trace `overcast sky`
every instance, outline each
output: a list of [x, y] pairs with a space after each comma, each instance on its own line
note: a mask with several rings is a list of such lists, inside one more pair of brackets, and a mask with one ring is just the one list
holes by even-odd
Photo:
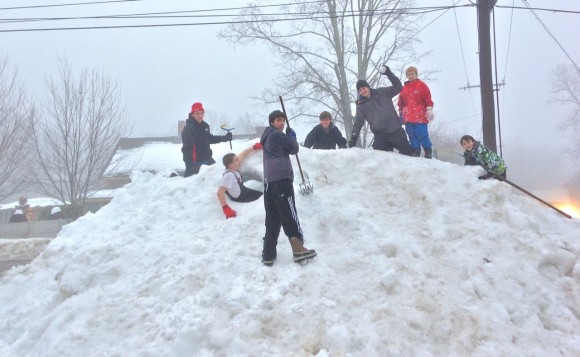
[[[84, 68], [103, 70], [119, 82], [129, 116], [135, 123], [134, 136], [164, 136], [177, 134], [177, 121], [185, 119], [193, 102], [201, 101], [207, 110], [233, 119], [246, 114], [265, 120], [272, 107], [265, 108], [250, 99], [273, 85], [279, 63], [264, 46], [258, 44], [234, 49], [216, 35], [225, 25], [205, 25], [122, 29], [22, 32], [0, 32], [0, 55], [7, 56], [10, 68], [16, 68], [30, 93], [36, 96], [41, 95], [46, 77], [54, 75], [59, 56], [65, 55], [77, 70]], [[532, 184], [529, 178], [550, 173], [549, 182], [561, 185], [573, 171], [570, 159], [562, 154], [570, 141], [557, 129], [566, 109], [548, 103], [551, 71], [559, 64], [571, 64], [570, 60], [529, 10], [496, 8], [498, 77], [506, 82], [500, 93], [501, 126], [504, 155], [510, 169], [507, 174], [525, 184]], [[425, 25], [440, 15], [418, 35], [422, 41], [421, 50], [433, 50], [432, 54], [416, 65], [419, 69], [419, 78], [424, 69], [437, 70], [436, 79], [429, 81], [435, 104], [436, 124], [462, 135], [467, 133], [481, 139], [480, 95], [478, 87], [469, 92], [458, 88], [479, 83], [479, 73], [477, 49], [477, 20], [475, 8], [460, 8], [455, 11], [435, 12], [425, 19]], [[4, 0], [0, 5], [3, 19], [66, 16], [84, 16], [243, 7], [248, 1], [224, 0], [218, 2], [154, 0], [76, 6], [6, 9], [14, 7], [80, 2], [57, 0], [46, 1]], [[580, 31], [580, 15], [537, 11], [540, 18], [574, 60], [580, 63], [580, 47], [576, 36]], [[35, 28], [92, 26], [138, 24], [134, 22], [104, 20], [32, 22], [0, 24], [0, 30]], [[580, 11], [580, 2], [563, 0], [527, 0], [531, 7]], [[452, 0], [418, 1], [417, 6], [452, 5]], [[499, 0], [497, 5], [526, 7], [523, 1]], [[183, 19], [188, 23], [223, 21], [230, 18]], [[147, 24], [177, 22], [170, 19], [144, 20]], [[304, 138], [308, 129], [299, 127], [298, 134]], [[531, 166], [543, 174], [523, 171]], [[285, 3], [279, 0], [262, 2], [266, 4]], [[389, 85], [384, 78], [380, 85]]]

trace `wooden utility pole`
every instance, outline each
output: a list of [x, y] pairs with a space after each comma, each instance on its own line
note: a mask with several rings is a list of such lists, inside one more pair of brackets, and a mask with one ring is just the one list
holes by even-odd
[[495, 116], [493, 90], [493, 86], [491, 52], [490, 25], [490, 13], [498, 0], [477, 0], [478, 28], [479, 50], [480, 81], [481, 87], [482, 115], [483, 144], [495, 152], [497, 152], [495, 122]]

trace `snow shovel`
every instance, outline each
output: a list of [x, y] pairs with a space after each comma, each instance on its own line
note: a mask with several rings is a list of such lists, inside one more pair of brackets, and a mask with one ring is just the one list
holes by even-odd
[[[231, 131], [235, 129], [236, 128], [229, 128], [229, 129], [225, 127], [226, 125], [227, 124], [223, 124], [219, 127], [224, 130], [225, 130], [229, 133]], [[232, 148], [231, 140], [229, 141], [230, 147], [231, 150]]]
[[[313, 186], [309, 181], [305, 181], [304, 175], [301, 166], [298, 154], [295, 155], [297, 161], [300, 173], [302, 180], [302, 182], [299, 186], [299, 192], [303, 195], [308, 195], [309, 193], [313, 193]], [[282, 96], [278, 96], [282, 107], [282, 110], [286, 116], [286, 118], [288, 118], [284, 105], [283, 101]], [[288, 119], [286, 120], [288, 128], [290, 128], [289, 121]]]

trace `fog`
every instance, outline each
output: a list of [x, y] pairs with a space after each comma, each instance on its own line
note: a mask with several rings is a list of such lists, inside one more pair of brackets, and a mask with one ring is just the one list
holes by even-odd
[[[135, 122], [134, 137], [177, 135], [177, 121], [185, 119], [193, 102], [201, 101], [209, 113], [232, 122], [243, 116], [265, 119], [274, 106], [266, 107], [249, 98], [258, 95], [266, 88], [285, 87], [275, 79], [283, 64], [261, 44], [233, 48], [216, 36], [225, 25], [186, 26], [54, 31], [0, 32], [0, 56], [7, 56], [10, 68], [15, 68], [36, 104], [42, 102], [46, 77], [55, 76], [59, 58], [65, 56], [77, 71], [83, 68], [97, 69], [109, 74], [120, 84], [128, 115]], [[534, 189], [559, 188], [569, 180], [577, 164], [563, 153], [570, 145], [570, 138], [558, 129], [567, 109], [548, 103], [551, 88], [550, 73], [559, 64], [571, 64], [566, 55], [529, 10], [496, 8], [497, 66], [499, 81], [505, 80], [505, 86], [501, 87], [499, 101], [502, 151], [508, 165], [508, 175], [513, 180]], [[417, 35], [421, 40], [420, 50], [432, 52], [417, 64], [420, 79], [423, 71], [437, 71], [428, 81], [435, 104], [436, 125], [457, 136], [456, 150], [460, 153], [459, 136], [468, 133], [481, 140], [481, 107], [479, 89], [465, 90], [459, 88], [479, 84], [477, 25], [476, 9], [472, 7], [429, 14], [424, 19], [424, 30]], [[35, 1], [3, 1], [3, 18], [81, 16], [244, 7], [248, 1], [224, 0], [218, 3], [200, 2], [187, 4], [182, 1], [135, 2], [56, 7], [9, 9], [37, 5]], [[63, 22], [2, 22], [0, 30], [139, 24], [186, 23], [227, 21], [228, 18], [188, 18], [183, 20], [171, 19], [122, 21], [104, 20], [82, 20]], [[574, 60], [580, 58], [580, 50], [576, 36], [580, 32], [579, 15], [536, 11], [540, 18]], [[530, 1], [532, 7], [580, 11], [580, 3], [561, 0]], [[452, 5], [453, 1], [417, 1], [416, 6]], [[524, 6], [523, 2], [499, 0], [497, 6]], [[295, 125], [299, 136], [305, 137], [310, 124]], [[382, 79], [380, 85], [390, 85], [386, 79]], [[263, 1], [268, 5], [282, 2]], [[232, 10], [224, 13], [235, 14], [239, 10]]]

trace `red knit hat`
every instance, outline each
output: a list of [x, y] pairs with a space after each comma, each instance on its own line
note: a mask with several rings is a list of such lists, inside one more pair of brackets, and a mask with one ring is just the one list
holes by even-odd
[[191, 109], [191, 113], [197, 112], [198, 111], [205, 112], [203, 107], [202, 104], [203, 103], [197, 102], [193, 104]]

